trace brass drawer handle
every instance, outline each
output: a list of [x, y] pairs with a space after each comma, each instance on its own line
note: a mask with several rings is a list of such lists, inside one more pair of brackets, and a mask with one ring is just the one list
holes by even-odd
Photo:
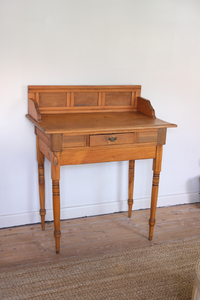
[[108, 140], [109, 138], [109, 141], [113, 142], [117, 140], [117, 137], [112, 137], [110, 138], [109, 136]]

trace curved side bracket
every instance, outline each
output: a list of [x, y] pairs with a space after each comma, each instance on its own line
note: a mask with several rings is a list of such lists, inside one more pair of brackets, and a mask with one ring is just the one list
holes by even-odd
[[156, 118], [155, 113], [155, 111], [153, 107], [152, 106], [150, 101], [146, 99], [141, 97], [137, 97], [137, 110], [138, 112], [148, 116], [152, 118]]
[[39, 122], [41, 122], [41, 115], [37, 102], [30, 98], [28, 100], [28, 113], [31, 117]]

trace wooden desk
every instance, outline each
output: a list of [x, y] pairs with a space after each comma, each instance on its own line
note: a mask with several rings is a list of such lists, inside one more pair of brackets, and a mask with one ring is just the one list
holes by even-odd
[[176, 125], [165, 122], [156, 118], [154, 109], [151, 105], [150, 101], [140, 97], [141, 90], [141, 86], [28, 86], [28, 113], [26, 116], [35, 126], [35, 131], [37, 142], [37, 154], [39, 181], [40, 207], [41, 222], [43, 231], [45, 228], [45, 190], [44, 167], [44, 156], [51, 162], [51, 172], [53, 195], [54, 229], [54, 233], [56, 246], [56, 253], [60, 253], [60, 189], [59, 185], [60, 175], [60, 166], [65, 165], [69, 165], [93, 163], [129, 160], [129, 185], [128, 216], [131, 217], [133, 201], [134, 169], [134, 164], [136, 159], [153, 159], [153, 178], [150, 215], [149, 224], [149, 239], [152, 239], [155, 220], [159, 181], [159, 175], [161, 170], [162, 152], [162, 148], [165, 143], [166, 137], [166, 132], [168, 127], [176, 127]]

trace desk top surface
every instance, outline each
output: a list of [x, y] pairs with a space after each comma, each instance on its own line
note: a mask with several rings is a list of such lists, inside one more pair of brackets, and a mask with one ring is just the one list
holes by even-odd
[[95, 113], [83, 113], [61, 114], [46, 114], [42, 115], [41, 122], [37, 122], [28, 115], [27, 114], [27, 118], [35, 124], [39, 129], [45, 133], [50, 134], [59, 133], [63, 133], [71, 135], [74, 134], [95, 134], [108, 133], [127, 132], [131, 132], [135, 130], [149, 130], [159, 128], [163, 128], [176, 127], [176, 125], [161, 120], [156, 118], [151, 118], [140, 113], [136, 112], [117, 112], [111, 113], [107, 112], [103, 113]]

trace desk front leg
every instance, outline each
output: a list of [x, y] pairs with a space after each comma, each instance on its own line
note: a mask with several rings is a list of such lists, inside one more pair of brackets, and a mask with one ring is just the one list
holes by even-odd
[[60, 183], [59, 185], [60, 177], [60, 168], [59, 157], [59, 153], [55, 154], [54, 152], [52, 155], [51, 168], [52, 184], [53, 204], [54, 224], [54, 231], [56, 254], [60, 253], [60, 239], [61, 235], [60, 226]]
[[132, 214], [133, 197], [134, 180], [134, 174], [135, 162], [134, 160], [130, 160], [129, 163], [129, 191], [128, 208], [128, 217], [130, 218]]
[[151, 202], [150, 216], [149, 223], [149, 240], [152, 240], [154, 227], [155, 223], [155, 218], [157, 202], [159, 185], [159, 180], [161, 168], [162, 158], [162, 151], [163, 147], [162, 145], [158, 145], [156, 151], [156, 157], [153, 161], [153, 172], [154, 170], [153, 177], [152, 189]]
[[40, 207], [40, 208], [41, 224], [42, 230], [45, 230], [45, 217], [46, 213], [45, 204], [45, 185], [44, 168], [44, 157], [43, 153], [39, 150], [39, 139], [40, 138], [36, 137], [37, 147], [37, 153], [38, 169], [38, 173], [39, 189]]

